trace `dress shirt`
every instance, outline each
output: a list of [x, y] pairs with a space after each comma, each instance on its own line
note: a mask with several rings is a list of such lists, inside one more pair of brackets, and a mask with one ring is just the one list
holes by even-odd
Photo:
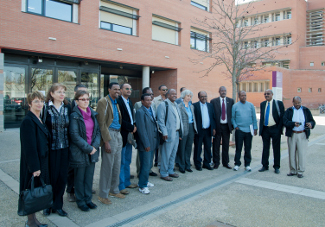
[[[220, 97], [220, 105], [221, 107], [220, 111], [221, 109], [220, 122], [222, 124], [226, 124], [227, 122], [227, 107], [226, 96], [225, 98]], [[226, 114], [225, 115], [225, 120], [222, 120], [222, 106], [223, 100], [224, 98], [225, 109]]]
[[[273, 108], [273, 99], [270, 101], [266, 101], [265, 112], [266, 115], [266, 112], [268, 104], [269, 102], [270, 108], [270, 109], [268, 121], [268, 125], [267, 125], [268, 127], [276, 125], [276, 123], [273, 117], [273, 110], [272, 112]], [[264, 118], [265, 120], [265, 116], [264, 114]]]
[[169, 105], [173, 108], [171, 108], [174, 112], [176, 116], [176, 131], [180, 129], [180, 120], [176, 105], [176, 104], [172, 102], [168, 99], [167, 98]]
[[297, 110], [293, 105], [292, 109], [293, 107], [293, 114], [292, 121], [295, 122], [301, 122], [302, 124], [298, 127], [295, 126], [293, 129], [293, 131], [303, 131], [305, 128], [305, 119], [302, 107], [301, 107]]
[[201, 101], [200, 104], [201, 111], [202, 121], [202, 128], [205, 129], [206, 129], [210, 127], [210, 120], [208, 110], [207, 103], [203, 104], [202, 103]]
[[122, 95], [122, 98], [127, 108], [131, 122], [132, 126], [134, 122], [133, 121], [132, 114], [129, 103], [129, 99], [125, 99]]
[[193, 117], [193, 115], [191, 109], [191, 104], [189, 101], [188, 106], [187, 108], [184, 103], [183, 101], [183, 103], [185, 108], [188, 116], [189, 122], [189, 123], [193, 123], [194, 122]]
[[117, 103], [116, 99], [114, 100], [108, 95], [112, 103], [113, 111], [113, 121], [109, 127], [110, 128], [119, 130], [121, 126], [119, 122], [119, 113], [117, 107]]
[[65, 104], [62, 102], [59, 108], [57, 109], [52, 101], [50, 100], [48, 104], [49, 104], [49, 106], [53, 105], [58, 112], [59, 114], [60, 112], [60, 111], [63, 105]]

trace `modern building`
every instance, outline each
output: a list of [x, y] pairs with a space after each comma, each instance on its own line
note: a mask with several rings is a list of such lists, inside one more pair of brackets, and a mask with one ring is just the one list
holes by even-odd
[[[178, 89], [184, 86], [194, 92], [193, 102], [197, 100], [196, 94], [201, 90], [207, 91], [209, 100], [217, 96], [219, 86], [224, 85], [228, 88], [228, 95], [232, 92], [231, 81], [222, 74], [223, 68], [217, 68], [204, 78], [204, 71], [214, 62], [211, 58], [194, 65], [190, 59], [198, 59], [203, 52], [210, 52], [213, 39], [212, 33], [198, 24], [195, 20], [202, 20], [214, 14], [211, 0], [94, 0], [19, 0], [17, 1], [0, 1], [0, 131], [6, 128], [18, 127], [27, 110], [26, 94], [35, 90], [46, 92], [52, 83], [59, 82], [68, 86], [67, 97], [72, 99], [74, 86], [79, 83], [87, 84], [91, 94], [91, 106], [95, 108], [99, 98], [107, 94], [107, 87], [110, 82], [116, 81], [120, 83], [127, 82], [133, 86], [132, 100], [136, 101], [140, 99], [141, 89], [145, 86], [152, 87], [156, 96], [158, 95], [158, 85], [165, 84], [169, 88]], [[281, 63], [272, 70], [283, 72], [283, 96], [285, 100], [300, 93], [305, 103], [308, 97], [319, 96], [324, 92], [324, 71], [325, 67], [324, 48], [324, 0], [292, 0], [280, 1], [262, 0], [254, 2], [256, 10], [251, 12], [251, 16], [246, 25], [250, 26], [257, 14], [259, 23], [268, 23], [273, 27], [258, 35], [266, 45], [279, 45], [295, 42], [280, 53], [278, 57]], [[257, 106], [263, 96], [262, 92], [272, 85], [271, 75], [264, 73], [242, 83], [241, 88], [248, 91], [248, 98]], [[310, 87], [313, 92], [307, 92]], [[286, 106], [291, 104], [287, 101]]]

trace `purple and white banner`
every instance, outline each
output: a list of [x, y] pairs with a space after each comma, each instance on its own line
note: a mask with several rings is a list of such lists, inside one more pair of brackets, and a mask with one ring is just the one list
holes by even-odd
[[278, 100], [282, 101], [282, 97], [283, 95], [282, 91], [283, 87], [283, 76], [282, 72], [274, 71], [272, 71], [272, 84], [273, 98], [274, 100]]

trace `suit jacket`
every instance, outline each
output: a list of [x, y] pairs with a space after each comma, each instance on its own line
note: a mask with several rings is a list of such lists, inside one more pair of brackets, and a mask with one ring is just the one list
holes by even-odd
[[[133, 109], [134, 107], [134, 115], [138, 109], [142, 106], [142, 102], [140, 101], [139, 101], [135, 103]], [[156, 114], [156, 107], [152, 101], [152, 105], [151, 106], [155, 113], [153, 114]]]
[[[189, 131], [189, 117], [184, 104], [183, 102], [182, 102], [178, 104], [178, 106], [180, 110], [182, 118], [183, 126], [183, 136], [187, 136]], [[195, 116], [194, 111], [194, 106], [192, 105], [191, 104], [190, 108], [192, 112], [193, 117], [193, 121], [195, 133], [197, 133], [197, 129]]]
[[[165, 102], [163, 102], [158, 106], [157, 111], [157, 119], [158, 125], [160, 130], [164, 136], [168, 135], [166, 142], [170, 142], [176, 135], [176, 116], [172, 108], [173, 108], [169, 102], [168, 108], [168, 112], [166, 124], [165, 126], [166, 107]], [[180, 120], [180, 124], [181, 126], [179, 132], [179, 137], [183, 138], [182, 137], [183, 130], [183, 126], [181, 114], [179, 109], [177, 105], [176, 104], [177, 113]]]
[[[134, 128], [134, 124], [131, 124], [131, 121], [129, 113], [122, 96], [118, 96], [120, 97], [116, 100], [119, 105], [122, 117], [121, 133], [123, 140], [123, 147], [126, 146], [127, 142], [127, 139], [129, 132], [133, 132]], [[133, 111], [133, 106], [131, 100], [129, 100], [129, 105], [131, 112], [133, 121], [135, 121]]]
[[[112, 123], [114, 118], [113, 113], [113, 108], [111, 100], [109, 96], [108, 96], [101, 98], [98, 103], [97, 109], [96, 109], [98, 114], [97, 117], [101, 133], [101, 146], [104, 142], [108, 142], [112, 139], [111, 138], [108, 128]], [[117, 107], [119, 114], [119, 120], [121, 126], [122, 124], [122, 118], [119, 106], [117, 103]]]
[[[293, 113], [294, 113], [293, 108], [295, 108], [296, 107], [291, 107], [286, 110], [286, 111], [283, 118], [283, 123], [286, 128], [286, 133], [285, 133], [287, 137], [291, 137], [293, 132], [293, 128], [295, 127], [295, 122], [292, 121]], [[315, 127], [316, 123], [310, 111], [307, 107], [301, 106], [301, 107], [303, 110], [304, 115], [305, 119], [305, 123], [310, 122], [312, 126], [312, 130]], [[308, 139], [310, 135], [310, 129], [305, 129], [306, 138]]]
[[[211, 103], [213, 106], [215, 113], [216, 130], [219, 131], [221, 130], [220, 124], [221, 125], [220, 121], [222, 113], [222, 108], [220, 102], [221, 97], [219, 97], [211, 100]], [[229, 129], [230, 133], [233, 129], [233, 127], [231, 122], [232, 112], [232, 107], [234, 104], [234, 100], [230, 98], [226, 97], [226, 108], [227, 122]]]
[[178, 98], [174, 101], [178, 104], [182, 103], [182, 98]]
[[[194, 112], [196, 120], [197, 130], [197, 134], [199, 134], [199, 136], [202, 132], [202, 117], [200, 105], [200, 101], [193, 104], [194, 108]], [[213, 135], [213, 128], [214, 130], [216, 125], [215, 122], [215, 115], [213, 107], [211, 103], [207, 103], [209, 117], [210, 119], [210, 123], [211, 135]]]
[[[283, 133], [283, 121], [284, 111], [285, 113], [284, 105], [282, 101], [277, 101], [279, 108], [280, 112], [280, 116], [279, 116], [276, 105], [275, 100], [273, 100], [272, 107], [272, 112], [273, 118], [279, 130], [279, 132]], [[263, 101], [260, 105], [260, 120], [259, 131], [259, 135], [262, 135], [263, 128], [265, 119], [265, 109], [267, 101]]]
[[150, 151], [156, 150], [158, 147], [158, 141], [159, 137], [157, 125], [156, 121], [152, 118], [146, 107], [142, 106], [137, 110], [135, 116], [137, 124], [137, 141], [138, 149], [141, 151], [145, 151], [145, 148], [150, 147]]

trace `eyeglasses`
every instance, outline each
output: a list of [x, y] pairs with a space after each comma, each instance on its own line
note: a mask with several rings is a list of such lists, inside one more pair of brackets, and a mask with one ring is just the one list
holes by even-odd
[[132, 91], [132, 88], [125, 88], [128, 92], [129, 90]]
[[272, 93], [264, 93], [264, 95], [270, 95]]
[[85, 101], [83, 102], [88, 101], [91, 99], [87, 98], [82, 98], [84, 99], [77, 99], [80, 101]]
[[162, 89], [162, 91], [168, 91], [168, 89]]
[[37, 104], [44, 104], [46, 102], [38, 100], [33, 100], [32, 103]]

